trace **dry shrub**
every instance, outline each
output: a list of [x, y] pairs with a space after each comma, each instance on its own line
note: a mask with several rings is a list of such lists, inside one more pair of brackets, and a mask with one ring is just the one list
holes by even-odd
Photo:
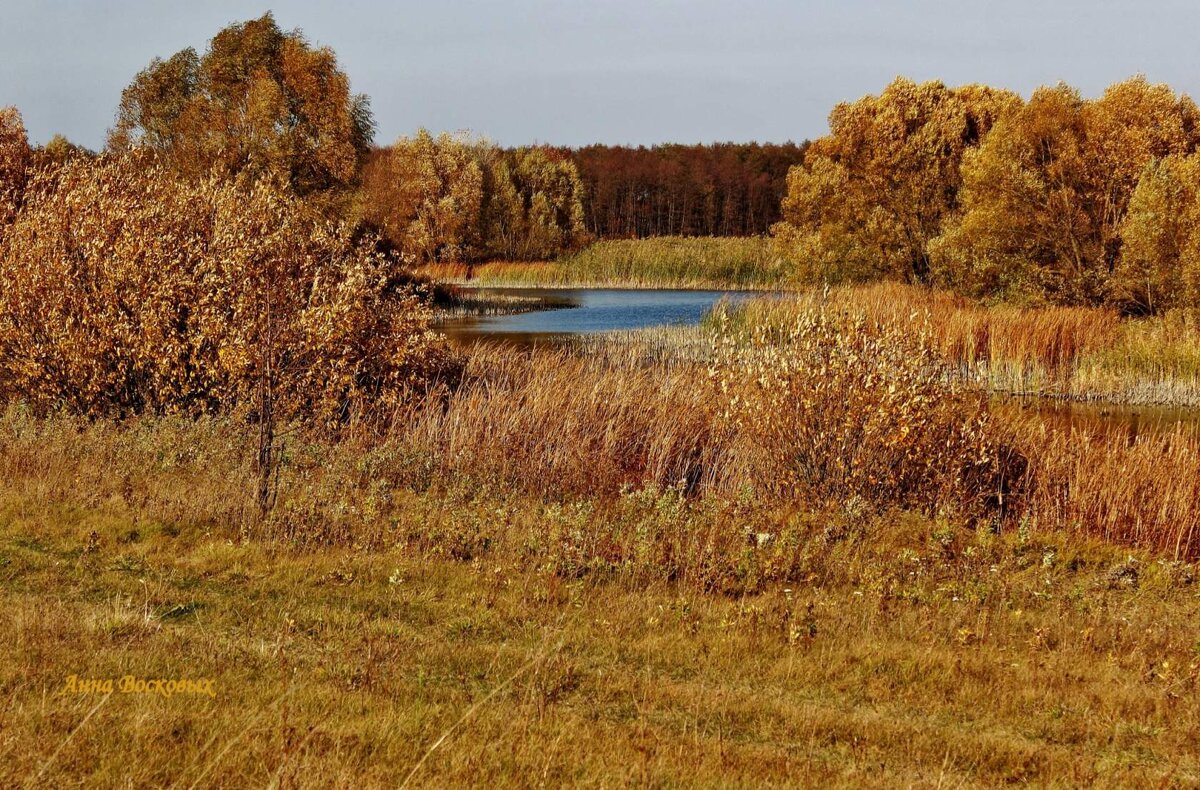
[[394, 261], [376, 252], [369, 240], [356, 240], [346, 229], [327, 225], [305, 203], [266, 181], [247, 187], [214, 179], [185, 183], [143, 156], [67, 162], [61, 169], [36, 173], [27, 186], [24, 207], [6, 234], [0, 258], [0, 396], [90, 415], [118, 415], [137, 411], [207, 413], [255, 401], [260, 387], [270, 387], [275, 400], [317, 420], [339, 419], [352, 411], [395, 408], [412, 386], [446, 366], [446, 353], [429, 327], [430, 308]]
[[[1008, 487], [1023, 470], [1023, 460], [997, 440], [982, 392], [957, 382], [925, 340], [899, 328], [820, 312], [802, 315], [785, 332], [784, 342], [779, 344], [778, 329], [757, 329], [749, 341], [726, 334], [720, 340], [714, 372], [728, 398], [730, 413], [740, 430], [737, 460], [745, 467], [737, 475], [760, 482], [778, 494], [822, 503], [855, 500], [878, 507], [895, 506], [924, 510], [955, 509], [974, 516], [1003, 506]], [[725, 324], [723, 311], [717, 315], [717, 324]]]

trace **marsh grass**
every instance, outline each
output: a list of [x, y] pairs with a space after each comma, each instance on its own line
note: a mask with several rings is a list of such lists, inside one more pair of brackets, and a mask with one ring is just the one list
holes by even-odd
[[[804, 291], [767, 298], [745, 300], [724, 308], [727, 323], [744, 334], [770, 329], [780, 334], [807, 316], [824, 313], [842, 314], [921, 335], [931, 348], [956, 367], [961, 376], [994, 392], [1130, 404], [1200, 406], [1200, 334], [1194, 317], [1180, 312], [1153, 318], [1123, 320], [1113, 311], [1096, 308], [981, 305], [943, 291], [889, 283], [875, 285]], [[713, 328], [711, 319], [700, 332]]]
[[597, 242], [556, 262], [493, 262], [468, 266], [458, 265], [427, 267], [420, 271], [428, 276], [457, 284], [527, 286], [710, 289], [746, 290], [779, 288], [788, 284], [791, 267], [773, 248], [769, 239], [764, 237], [658, 237], [646, 239], [610, 240]]

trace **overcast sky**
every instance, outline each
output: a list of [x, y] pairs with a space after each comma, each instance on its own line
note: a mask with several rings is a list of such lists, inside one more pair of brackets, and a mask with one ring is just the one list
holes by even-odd
[[827, 113], [835, 102], [877, 92], [896, 74], [957, 84], [978, 81], [1028, 92], [1063, 79], [1096, 96], [1107, 84], [1139, 72], [1196, 96], [1200, 91], [1200, 3], [1195, 0], [1004, 0], [834, 1], [710, 0], [427, 0], [423, 2], [366, 2], [362, 0], [278, 0], [269, 4], [213, 0], [0, 0], [0, 105], [18, 105], [35, 143], [59, 132], [88, 147], [100, 147], [125, 84], [155, 56], [168, 56], [188, 45], [201, 50], [222, 26], [273, 10], [282, 28], [301, 28], [312, 41], [334, 48], [355, 89], [370, 95], [379, 127], [377, 141], [386, 142], [419, 128], [476, 131], [506, 145], [540, 142], [561, 144], [800, 140], [824, 133]]

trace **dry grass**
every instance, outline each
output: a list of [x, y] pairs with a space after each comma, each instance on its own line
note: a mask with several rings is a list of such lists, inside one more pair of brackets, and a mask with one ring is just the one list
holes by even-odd
[[[737, 327], [702, 360], [655, 361], [645, 348], [604, 347], [587, 354], [477, 350], [456, 389], [431, 396], [377, 434], [362, 425], [333, 441], [300, 431], [286, 435], [276, 508], [263, 518], [255, 505], [254, 427], [230, 418], [41, 419], [16, 406], [0, 417], [0, 631], [0, 762], [5, 780], [40, 785], [392, 786], [409, 776], [415, 785], [724, 784], [1189, 786], [1200, 782], [1200, 625], [1193, 559], [1200, 557], [1200, 443], [1192, 433], [1098, 434], [991, 413], [982, 394], [957, 381], [915, 335], [836, 317], [797, 325], [781, 344], [781, 324], [762, 323], [750, 346], [733, 342]], [[62, 694], [67, 676], [212, 679], [215, 698]], [[1027, 474], [978, 486], [963, 469], [993, 469], [1003, 446], [1029, 462]]]
[[984, 306], [943, 291], [887, 283], [822, 291], [808, 291], [771, 298], [743, 301], [729, 311], [732, 322], [747, 332], [757, 327], [772, 327], [782, 332], [804, 317], [825, 312], [841, 313], [921, 334], [932, 348], [957, 367], [961, 375], [993, 391], [1120, 403], [1200, 406], [1200, 331], [1194, 317], [1180, 312], [1150, 319], [1121, 320], [1114, 311], [1096, 308]]
[[[50, 423], [14, 457], [6, 440], [0, 485], [0, 762], [6, 782], [36, 785], [393, 786], [408, 776], [416, 786], [566, 784], [788, 784], [874, 786], [955, 784], [1190, 785], [1200, 781], [1200, 636], [1193, 568], [1055, 533], [990, 532], [905, 514], [818, 513], [643, 493], [557, 505], [522, 496], [462, 488], [389, 492], [368, 463], [355, 476], [351, 452], [332, 449], [291, 496], [332, 520], [356, 520], [365, 543], [300, 550], [244, 537], [226, 503], [239, 465], [228, 460], [231, 426], [131, 424], [119, 429]], [[68, 675], [211, 678], [214, 698], [61, 694]], [[670, 535], [694, 541], [708, 535], [733, 535], [717, 566], [762, 578], [733, 596], [707, 594], [700, 565], [681, 570], [663, 550]], [[51, 467], [68, 476], [103, 459], [140, 464], [131, 480], [37, 483]], [[204, 514], [213, 507], [231, 521], [215, 526]], [[746, 542], [745, 528], [773, 539]]]
[[952, 363], [967, 369], [1002, 365], [1014, 370], [1039, 369], [1055, 374], [1065, 370], [1087, 353], [1111, 345], [1118, 332], [1121, 321], [1115, 312], [1100, 309], [1052, 307], [1025, 308], [1006, 305], [982, 306], [948, 292], [892, 283], [882, 283], [873, 285], [804, 292], [783, 298], [754, 300], [741, 303], [736, 310], [744, 313], [741, 321], [747, 325], [787, 326], [804, 316], [823, 311], [853, 314], [870, 322], [922, 333], [931, 347]]
[[1184, 425], [1134, 436], [1121, 430], [1056, 429], [1036, 420], [1013, 427], [1018, 437], [1014, 442], [1031, 462], [1024, 516], [1033, 530], [1042, 524], [1085, 533], [1107, 541], [1144, 547], [1171, 558], [1200, 557], [1200, 434], [1191, 426]]

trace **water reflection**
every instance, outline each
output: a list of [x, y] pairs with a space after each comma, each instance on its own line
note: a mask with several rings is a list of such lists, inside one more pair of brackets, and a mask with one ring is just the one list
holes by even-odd
[[1086, 402], [1040, 397], [997, 396], [992, 404], [994, 410], [1014, 416], [1035, 418], [1055, 427], [1068, 430], [1075, 429], [1095, 434], [1123, 433], [1132, 444], [1139, 436], [1158, 434], [1179, 429], [1200, 436], [1200, 410], [1194, 408], [1148, 405], [1138, 405]]

